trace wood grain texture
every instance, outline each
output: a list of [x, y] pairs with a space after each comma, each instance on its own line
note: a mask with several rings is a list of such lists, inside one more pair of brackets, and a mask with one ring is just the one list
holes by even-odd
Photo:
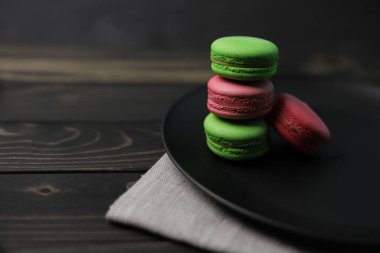
[[80, 171], [87, 172], [145, 171], [165, 152], [161, 141], [160, 122], [130, 123], [98, 123], [94, 124], [74, 123], [0, 123], [0, 173], [51, 172], [67, 171], [76, 172]]
[[92, 174], [76, 173], [55, 174], [9, 174], [0, 176], [0, 189], [1, 193], [0, 204], [0, 220], [15, 219], [22, 217], [25, 219], [39, 217], [39, 219], [49, 218], [72, 217], [72, 219], [80, 219], [75, 216], [84, 218], [88, 217], [97, 219], [104, 216], [110, 204], [120, 195], [127, 190], [127, 182], [136, 181], [141, 177], [142, 173], [96, 173]]
[[101, 48], [95, 49], [77, 48], [69, 49], [59, 48], [43, 49], [36, 47], [32, 48], [23, 46], [16, 47], [0, 45], [0, 80], [9, 81], [15, 81], [33, 83], [79, 83], [118, 84], [133, 83], [154, 84], [158, 83], [173, 84], [192, 84], [202, 82], [212, 76], [209, 65], [208, 55], [170, 54], [166, 54], [154, 52], [144, 52], [138, 55], [124, 52], [123, 50], [109, 50]]
[[91, 121], [102, 122], [106, 121], [113, 122], [157, 121], [162, 120], [164, 116], [174, 102], [187, 92], [195, 88], [194, 86], [172, 85], [161, 84], [151, 85], [134, 84], [116, 85], [97, 85], [92, 83], [82, 84], [42, 83], [31, 84], [12, 82], [0, 82], [0, 121], [19, 121], [23, 122], [34, 121]]
[[129, 226], [119, 226], [105, 221], [104, 215], [109, 206], [119, 195], [125, 191], [127, 182], [132, 182], [140, 178], [141, 173], [125, 173], [121, 174], [41, 174], [19, 175], [1, 175], [0, 180], [0, 190], [1, 194], [0, 203], [0, 251], [9, 252], [120, 252], [124, 251], [143, 252], [175, 252], [179, 251], [188, 252], [195, 252], [195, 250], [185, 246], [165, 241], [165, 239]]
[[68, 241], [62, 243], [58, 242], [54, 242], [50, 244], [38, 243], [34, 242], [26, 243], [7, 244], [0, 249], [0, 252], [9, 252], [32, 253], [103, 253], [123, 253], [127, 252], [146, 253], [160, 252], [171, 253], [175, 253], [182, 252], [186, 253], [191, 252], [191, 253], [198, 252], [206, 252], [199, 249], [192, 248], [190, 246], [167, 241], [149, 242], [122, 242], [124, 243], [98, 241], [94, 240], [90, 240], [91, 241], [73, 242]]
[[[110, 204], [130, 185], [140, 177], [140, 172], [146, 171], [164, 153], [160, 131], [162, 119], [174, 101], [194, 87], [181, 82], [160, 84], [157, 74], [153, 83], [142, 78], [131, 84], [128, 74], [117, 81], [114, 77], [122, 73], [129, 63], [113, 58], [108, 61], [102, 56], [95, 56], [99, 51], [91, 51], [75, 56], [79, 51], [72, 52], [52, 51], [37, 52], [27, 50], [23, 52], [30, 55], [15, 56], [10, 49], [8, 56], [0, 59], [0, 79], [0, 173], [9, 173], [0, 177], [0, 252], [188, 252], [199, 252], [190, 247], [167, 241], [162, 238], [143, 232], [131, 227], [122, 227], [107, 223], [104, 219], [104, 215]], [[165, 75], [171, 75], [175, 69], [170, 62], [163, 67]], [[107, 71], [104, 78], [91, 78], [91, 75], [97, 75], [102, 71]], [[155, 60], [148, 69], [159, 68], [160, 60]], [[90, 61], [98, 57], [102, 58], [94, 63]], [[136, 76], [144, 76], [139, 71]], [[146, 64], [144, 59], [139, 66]], [[64, 172], [68, 174], [50, 174]], [[122, 84], [120, 80], [129, 81]], [[10, 73], [13, 77], [7, 78]]]

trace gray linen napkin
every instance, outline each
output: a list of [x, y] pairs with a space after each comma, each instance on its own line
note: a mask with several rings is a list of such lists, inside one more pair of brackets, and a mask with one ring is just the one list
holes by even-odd
[[301, 251], [279, 240], [272, 238], [249, 226], [220, 208], [211, 200], [191, 184], [178, 170], [168, 156], [164, 154], [162, 158], [130, 189], [118, 198], [111, 206], [105, 218], [112, 221], [135, 226], [177, 241], [185, 242], [197, 247], [218, 252], [233, 252], [292, 253]]

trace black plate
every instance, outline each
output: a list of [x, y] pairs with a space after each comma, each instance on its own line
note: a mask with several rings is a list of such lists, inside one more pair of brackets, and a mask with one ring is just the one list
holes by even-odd
[[331, 130], [332, 138], [315, 157], [311, 157], [300, 154], [284, 142], [272, 131], [272, 148], [265, 156], [248, 162], [234, 162], [225, 160], [214, 155], [207, 148], [202, 124], [207, 113], [206, 102], [207, 94], [205, 86], [186, 96], [176, 103], [166, 117], [163, 130], [165, 146], [172, 160], [183, 173], [202, 190], [225, 205], [247, 216], [273, 226], [303, 235], [340, 242], [378, 245], [380, 241], [380, 87], [373, 84], [336, 81], [279, 81], [275, 82], [277, 93], [287, 91], [305, 100], [325, 121]]

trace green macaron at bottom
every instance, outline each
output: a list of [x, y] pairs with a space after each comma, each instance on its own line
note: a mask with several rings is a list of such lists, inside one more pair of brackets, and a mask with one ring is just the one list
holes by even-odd
[[248, 160], [263, 155], [269, 148], [269, 129], [266, 121], [262, 119], [240, 120], [230, 120], [221, 118], [212, 113], [209, 113], [204, 120], [204, 128], [207, 145], [212, 152], [223, 158], [231, 160]]
[[211, 68], [213, 72], [222, 76], [228, 78], [236, 80], [248, 81], [249, 80], [263, 80], [268, 79], [273, 76], [276, 72], [277, 66], [268, 67], [262, 68], [244, 67], [232, 66], [219, 64], [212, 62], [211, 64]]
[[217, 143], [208, 138], [207, 141], [207, 145], [212, 152], [220, 157], [224, 158], [224, 159], [240, 161], [247, 160], [259, 157], [266, 153], [269, 149], [269, 145], [265, 144], [258, 146], [247, 148], [239, 148], [227, 147], [220, 145]]

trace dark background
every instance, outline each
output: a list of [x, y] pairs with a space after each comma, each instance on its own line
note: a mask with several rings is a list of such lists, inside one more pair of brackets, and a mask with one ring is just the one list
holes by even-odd
[[[280, 74], [285, 71], [291, 72], [300, 69], [310, 70], [309, 62], [341, 65], [364, 69], [375, 73], [379, 67], [377, 47], [380, 43], [379, 28], [379, 11], [377, 1], [301, 1], [267, 1], [263, 0], [239, 1], [163, 0], [159, 1], [137, 0], [130, 1], [120, 0], [68, 0], [62, 1], [40, 0], [1, 0], [0, 5], [0, 45], [22, 45], [72, 47], [83, 47], [110, 48], [124, 52], [130, 52], [134, 54], [146, 54], [152, 52], [160, 52], [170, 54], [184, 53], [202, 55], [208, 55], [210, 43], [218, 37], [228, 35], [251, 35], [266, 38], [275, 42], [280, 47]], [[317, 71], [321, 69], [315, 69], [310, 72]]]

